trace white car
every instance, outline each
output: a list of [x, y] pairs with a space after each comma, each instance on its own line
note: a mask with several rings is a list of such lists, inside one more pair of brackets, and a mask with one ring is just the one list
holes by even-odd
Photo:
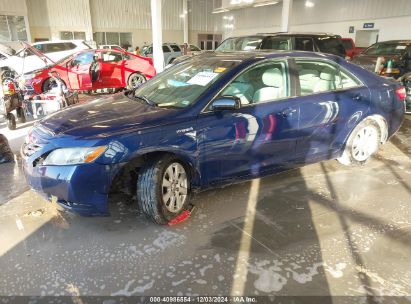
[[112, 49], [122, 51], [128, 51], [124, 49], [118, 45], [99, 45], [99, 48], [102, 49]]
[[48, 41], [40, 42], [32, 44], [32, 46], [44, 54], [54, 62], [58, 61], [70, 55], [86, 49], [92, 49], [85, 41], [79, 40], [62, 40], [60, 41]]
[[31, 46], [23, 42], [20, 43], [11, 47], [5, 45], [1, 45], [0, 50], [0, 67], [8, 67], [15, 71], [18, 74], [23, 74], [37, 70], [51, 64], [79, 51], [92, 48], [83, 41], [73, 40], [71, 41], [48, 41], [35, 43]]

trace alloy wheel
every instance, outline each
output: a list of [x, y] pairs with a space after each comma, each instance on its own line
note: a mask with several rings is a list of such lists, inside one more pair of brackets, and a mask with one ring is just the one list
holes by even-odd
[[378, 132], [375, 127], [370, 126], [366, 126], [359, 131], [356, 135], [353, 141], [352, 148], [352, 155], [354, 159], [361, 162], [367, 160], [371, 155], [377, 151], [378, 147]]
[[183, 166], [179, 163], [176, 162], [169, 165], [165, 171], [163, 176], [162, 185], [162, 194], [163, 202], [165, 206], [169, 212], [176, 213], [180, 212], [184, 205], [187, 199], [188, 189], [188, 180], [186, 172]]

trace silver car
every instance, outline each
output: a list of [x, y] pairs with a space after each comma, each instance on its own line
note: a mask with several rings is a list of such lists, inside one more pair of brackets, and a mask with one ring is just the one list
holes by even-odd
[[[173, 62], [175, 59], [183, 54], [181, 48], [178, 44], [174, 43], [164, 43], [162, 47], [163, 52], [164, 56], [164, 64], [165, 66]], [[148, 57], [152, 57], [153, 55], [153, 49], [152, 45], [150, 45], [142, 48], [142, 55]]]

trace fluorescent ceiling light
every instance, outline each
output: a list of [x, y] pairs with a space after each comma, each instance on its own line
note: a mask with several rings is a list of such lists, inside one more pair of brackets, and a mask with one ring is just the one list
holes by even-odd
[[227, 9], [220, 8], [222, 9], [217, 9], [212, 12], [214, 14], [222, 13], [230, 11]]
[[260, 7], [264, 6], [273, 5], [279, 3], [279, 1], [269, 1], [271, 2], [259, 3], [252, 5], [255, 7]]
[[308, 0], [305, 2], [305, 6], [309, 8], [311, 8], [315, 6], [315, 5], [312, 1]]

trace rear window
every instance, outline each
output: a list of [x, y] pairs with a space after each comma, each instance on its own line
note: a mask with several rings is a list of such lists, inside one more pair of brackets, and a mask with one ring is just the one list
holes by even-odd
[[408, 44], [400, 43], [377, 43], [367, 48], [363, 53], [367, 55], [400, 55], [407, 51]]
[[314, 38], [321, 53], [322, 52], [332, 54], [345, 57], [345, 50], [340, 39], [335, 37], [325, 36], [327, 37], [318, 37]]

